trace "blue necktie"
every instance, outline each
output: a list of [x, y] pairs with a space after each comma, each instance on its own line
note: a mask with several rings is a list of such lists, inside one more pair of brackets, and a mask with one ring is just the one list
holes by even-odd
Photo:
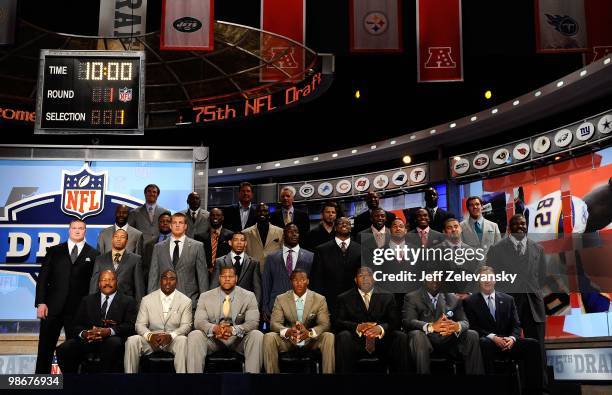
[[481, 226], [479, 222], [475, 222], [474, 225], [475, 231], [479, 239], [479, 241], [482, 241], [482, 236], [483, 234]]
[[[301, 297], [296, 300], [296, 303], [297, 315], [298, 321], [302, 322], [304, 306], [304, 302]], [[297, 342], [297, 346], [301, 347], [305, 345], [305, 341]]]
[[491, 295], [490, 294], [487, 298], [487, 305], [489, 309], [491, 315], [494, 320], [495, 320], [495, 305], [493, 299]]

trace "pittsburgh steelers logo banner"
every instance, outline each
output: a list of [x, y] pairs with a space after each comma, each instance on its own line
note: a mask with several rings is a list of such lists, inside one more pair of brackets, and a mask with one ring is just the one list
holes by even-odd
[[418, 82], [463, 81], [461, 0], [417, 0], [417, 48], [418, 70]]
[[349, 5], [350, 25], [350, 52], [402, 52], [401, 20], [400, 0], [351, 0]]
[[[262, 34], [260, 43], [261, 49], [261, 55], [264, 61], [268, 62], [260, 71], [260, 80], [264, 82], [283, 81], [298, 81], [303, 79], [304, 63], [305, 56], [303, 48], [296, 44], [292, 45], [289, 41], [269, 34]], [[267, 32], [274, 33], [291, 39], [302, 45], [305, 45], [305, 0], [261, 0], [261, 29]]]
[[543, 53], [574, 52], [583, 52], [587, 50], [587, 27], [585, 15], [585, 4], [583, 0], [537, 0], [535, 3], [536, 43], [537, 51]]
[[160, 48], [163, 50], [182, 50], [209, 51], [213, 50], [214, 44], [214, 4], [213, 0], [163, 0], [162, 11], [162, 17], [160, 39]]

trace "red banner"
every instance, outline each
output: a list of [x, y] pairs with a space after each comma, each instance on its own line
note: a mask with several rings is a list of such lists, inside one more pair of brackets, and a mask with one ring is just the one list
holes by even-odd
[[463, 81], [462, 50], [461, 0], [417, 0], [417, 48], [418, 70], [418, 82], [430, 82]]
[[182, 50], [211, 51], [214, 47], [214, 0], [163, 0], [162, 9], [162, 17], [160, 39], [160, 49], [165, 50]]
[[402, 52], [402, 29], [401, 6], [400, 0], [350, 0], [349, 11], [350, 16], [349, 20], [350, 26], [350, 52]]
[[[289, 41], [273, 35], [263, 33], [261, 37], [261, 55], [263, 59], [272, 63], [262, 67], [260, 77], [261, 81], [280, 81], [284, 80], [293, 81], [301, 80], [304, 69], [304, 62], [305, 56], [303, 48], [297, 44], [293, 44]], [[305, 46], [305, 0], [261, 0], [261, 29], [293, 40], [300, 44]]]
[[609, 0], [586, 0], [585, 4], [585, 8], [587, 23], [588, 41], [590, 50], [586, 55], [586, 64], [602, 58], [612, 53], [612, 2]]

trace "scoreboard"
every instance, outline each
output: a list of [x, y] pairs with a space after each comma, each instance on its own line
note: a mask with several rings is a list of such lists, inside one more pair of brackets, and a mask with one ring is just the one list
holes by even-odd
[[144, 108], [145, 56], [143, 51], [88, 51], [42, 50], [40, 57], [35, 134], [144, 134]]

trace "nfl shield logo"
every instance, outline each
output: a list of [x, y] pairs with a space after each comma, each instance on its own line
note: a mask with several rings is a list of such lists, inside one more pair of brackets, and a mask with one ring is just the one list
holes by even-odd
[[124, 102], [128, 102], [132, 100], [132, 89], [130, 88], [125, 87], [119, 89], [119, 101]]
[[102, 212], [104, 208], [104, 202], [107, 183], [107, 171], [95, 173], [85, 164], [81, 169], [75, 172], [62, 171], [62, 203], [61, 208], [64, 213], [68, 215], [77, 217], [82, 220], [87, 217], [96, 215]]

